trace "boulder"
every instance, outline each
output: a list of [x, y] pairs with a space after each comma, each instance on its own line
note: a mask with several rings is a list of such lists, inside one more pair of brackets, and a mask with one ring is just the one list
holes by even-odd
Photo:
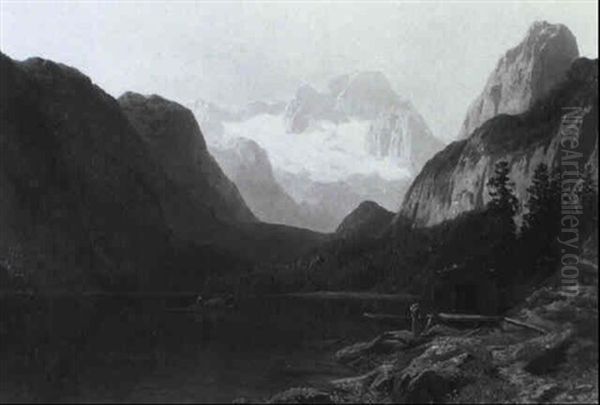
[[371, 341], [358, 343], [348, 346], [336, 352], [334, 356], [337, 361], [343, 363], [350, 363], [362, 357], [377, 353], [377, 354], [390, 353], [394, 351], [405, 349], [415, 342], [412, 332], [405, 330], [400, 330], [396, 331], [389, 331], [382, 334]]
[[494, 360], [499, 366], [511, 365], [518, 368], [537, 375], [546, 373], [550, 371], [564, 360], [566, 352], [569, 347], [574, 340], [575, 334], [574, 328], [569, 325], [561, 331], [553, 332], [547, 334], [505, 347], [504, 349], [494, 352]]
[[354, 377], [340, 379], [332, 381], [332, 385], [339, 391], [344, 393], [343, 398], [351, 398], [351, 402], [378, 402], [387, 397], [392, 390], [394, 378], [398, 371], [393, 363], [384, 363], [367, 373]]
[[413, 359], [409, 365], [394, 378], [392, 396], [395, 401], [404, 402], [438, 402], [442, 401], [453, 391], [480, 377], [482, 373], [489, 373], [493, 370], [492, 359], [490, 352], [474, 340], [448, 337], [434, 340], [423, 354]]
[[435, 324], [429, 328], [420, 335], [423, 338], [431, 337], [432, 338], [438, 336], [458, 336], [464, 333], [462, 330], [448, 326], [440, 324]]
[[557, 384], [549, 383], [536, 388], [531, 396], [532, 401], [538, 403], [545, 402], [549, 402], [561, 392], [561, 388]]
[[573, 339], [575, 333], [572, 328], [568, 328], [560, 332], [551, 333], [538, 338], [533, 339], [526, 343], [517, 353], [517, 358], [525, 360], [525, 364], [524, 369], [533, 374], [543, 374], [551, 371], [559, 364], [564, 361], [566, 352]]

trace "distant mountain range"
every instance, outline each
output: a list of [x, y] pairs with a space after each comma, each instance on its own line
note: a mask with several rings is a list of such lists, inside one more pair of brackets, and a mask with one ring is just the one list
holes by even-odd
[[[523, 201], [538, 163], [556, 166], [561, 162], [561, 126], [565, 116], [577, 114], [579, 168], [590, 167], [597, 182], [598, 132], [598, 62], [578, 57], [576, 41], [564, 26], [536, 22], [522, 43], [504, 56], [475, 104], [485, 107], [467, 112], [468, 127], [474, 126], [468, 136], [442, 148], [409, 102], [398, 97], [382, 74], [369, 72], [335, 78], [324, 93], [304, 86], [290, 103], [255, 103], [234, 111], [197, 101], [192, 110], [161, 97], [127, 93], [115, 100], [74, 68], [35, 57], [21, 63], [0, 55], [0, 271], [33, 277], [43, 288], [189, 288], [213, 273], [250, 271], [255, 264], [296, 260], [332, 238], [376, 237], [400, 222], [415, 227], [433, 226], [484, 207], [489, 198], [485, 185], [497, 161], [507, 160], [517, 196]], [[328, 235], [299, 228], [316, 229], [333, 233]], [[516, 105], [516, 113], [504, 109]], [[488, 111], [489, 103], [499, 106]]]
[[[381, 72], [361, 72], [336, 77], [330, 81], [326, 91], [321, 92], [309, 85], [302, 85], [289, 103], [252, 103], [242, 108], [228, 109], [201, 100], [189, 104], [207, 135], [209, 146], [229, 177], [240, 187], [243, 196], [261, 220], [305, 227], [321, 231], [333, 232], [344, 216], [365, 200], [373, 200], [391, 210], [396, 210], [411, 180], [428, 158], [444, 145], [432, 135], [424, 120], [408, 100], [401, 98], [393, 89], [386, 77]], [[259, 161], [256, 154], [249, 154], [247, 162], [244, 155], [239, 153], [242, 138], [253, 140], [253, 150], [261, 149]], [[274, 200], [268, 194], [252, 192], [257, 182], [288, 195]], [[235, 165], [225, 157], [238, 153]], [[243, 174], [241, 170], [254, 172], [252, 180]], [[271, 171], [261, 170], [267, 165], [271, 167]], [[260, 165], [253, 170], [252, 164]]]

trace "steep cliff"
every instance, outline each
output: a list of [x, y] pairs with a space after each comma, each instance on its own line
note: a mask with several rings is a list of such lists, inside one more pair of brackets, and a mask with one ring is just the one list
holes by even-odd
[[467, 137], [477, 128], [489, 119], [499, 114], [516, 114], [524, 112], [561, 80], [571, 64], [579, 55], [576, 39], [568, 28], [560, 24], [550, 24], [544, 21], [533, 23], [522, 42], [514, 48], [510, 49], [498, 62], [495, 69], [490, 75], [483, 91], [480, 95], [470, 106], [459, 133], [459, 139]]
[[[498, 160], [507, 160], [511, 167], [510, 177], [514, 181], [516, 194], [520, 201], [527, 201], [526, 189], [529, 185], [536, 166], [542, 162], [551, 167], [560, 164], [562, 159], [572, 159], [581, 171], [586, 164], [591, 165], [597, 177], [598, 119], [598, 62], [582, 58], [574, 61], [562, 82], [540, 99], [525, 113], [517, 115], [500, 115], [489, 120], [481, 126], [467, 139], [452, 143], [428, 162], [412, 184], [405, 197], [401, 211], [396, 218], [407, 217], [419, 226], [432, 225], [455, 217], [461, 213], [482, 208], [489, 199], [485, 184]], [[567, 136], [576, 136], [578, 143], [573, 151], [579, 154], [569, 156], [561, 142]]]
[[270, 223], [288, 224], [293, 226], [306, 227], [306, 222], [301, 211], [301, 207], [287, 194], [274, 177], [272, 168], [267, 153], [254, 141], [244, 138], [238, 138], [225, 148], [213, 148], [213, 153], [226, 174], [236, 184], [245, 200], [252, 211], [262, 221]]
[[[190, 216], [201, 211], [202, 206], [219, 220], [233, 222], [255, 221], [256, 219], [245, 203], [235, 185], [225, 175], [207, 149], [205, 141], [198, 125], [191, 111], [176, 103], [155, 95], [147, 97], [129, 92], [121, 96], [118, 100], [121, 107], [132, 124], [141, 136], [152, 156], [161, 166], [173, 184], [185, 190], [195, 207]], [[189, 217], [182, 222], [190, 223]]]
[[294, 99], [287, 105], [285, 117], [288, 132], [298, 133], [318, 129], [321, 122], [339, 123], [358, 122], [367, 122], [368, 131], [359, 135], [368, 153], [377, 159], [386, 159], [398, 166], [416, 171], [436, 152], [443, 147], [442, 142], [435, 138], [422, 117], [410, 101], [404, 99], [397, 94], [384, 74], [380, 72], [367, 71], [335, 77], [328, 83], [328, 92], [320, 92], [307, 84], [299, 88]]
[[414, 171], [418, 171], [435, 152], [441, 150], [443, 146], [442, 142], [433, 136], [423, 118], [409, 102], [400, 102], [382, 110], [372, 122], [370, 126], [366, 141], [369, 153], [380, 158], [386, 158], [407, 165]]

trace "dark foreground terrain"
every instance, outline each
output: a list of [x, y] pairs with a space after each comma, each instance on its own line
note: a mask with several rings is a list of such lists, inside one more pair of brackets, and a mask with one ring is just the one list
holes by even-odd
[[351, 367], [357, 375], [352, 377], [332, 379], [326, 387], [304, 386], [290, 389], [270, 398], [274, 403], [358, 403], [419, 403], [442, 402], [470, 403], [493, 402], [553, 402], [598, 403], [598, 334], [597, 285], [581, 286], [578, 294], [572, 295], [558, 287], [549, 286], [537, 290], [511, 315], [516, 319], [541, 328], [534, 330], [504, 322], [489, 326], [476, 325], [455, 327], [435, 323], [416, 338], [409, 330], [388, 331], [368, 341], [343, 348], [335, 353], [336, 360]]
[[337, 347], [381, 333], [386, 327], [362, 317], [363, 311], [395, 312], [403, 315], [406, 308], [406, 297], [378, 299], [376, 293], [366, 297], [276, 296], [244, 299], [234, 307], [214, 307], [199, 311], [188, 311], [185, 300], [161, 297], [39, 297], [2, 297], [2, 360], [0, 377], [0, 398], [2, 402], [26, 401], [179, 402], [230, 402], [237, 398], [267, 398], [291, 386], [310, 384], [325, 389], [331, 380], [351, 376], [353, 369], [336, 361], [332, 355]]

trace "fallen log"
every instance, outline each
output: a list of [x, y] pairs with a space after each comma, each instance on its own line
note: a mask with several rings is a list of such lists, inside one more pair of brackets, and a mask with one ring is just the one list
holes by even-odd
[[543, 328], [521, 321], [512, 318], [504, 317], [503, 320], [508, 323], [518, 326], [534, 330], [540, 333], [545, 334], [549, 332]]
[[[434, 315], [434, 319], [444, 323], [467, 323], [490, 324], [497, 324], [503, 321], [514, 325], [533, 330], [543, 334], [548, 333], [548, 331], [538, 326], [511, 318], [500, 316], [495, 316], [475, 314], [461, 314], [439, 313]], [[381, 313], [371, 313], [365, 312], [363, 316], [370, 319], [379, 320], [405, 320], [410, 319], [410, 317], [398, 315]]]
[[405, 320], [410, 319], [410, 317], [391, 314], [379, 313], [381, 314], [365, 312], [363, 316], [370, 319], [379, 320]]
[[439, 320], [447, 322], [461, 322], [474, 323], [472, 322], [481, 323], [497, 323], [502, 320], [502, 316], [491, 316], [475, 314], [458, 314], [440, 313], [435, 317]]

